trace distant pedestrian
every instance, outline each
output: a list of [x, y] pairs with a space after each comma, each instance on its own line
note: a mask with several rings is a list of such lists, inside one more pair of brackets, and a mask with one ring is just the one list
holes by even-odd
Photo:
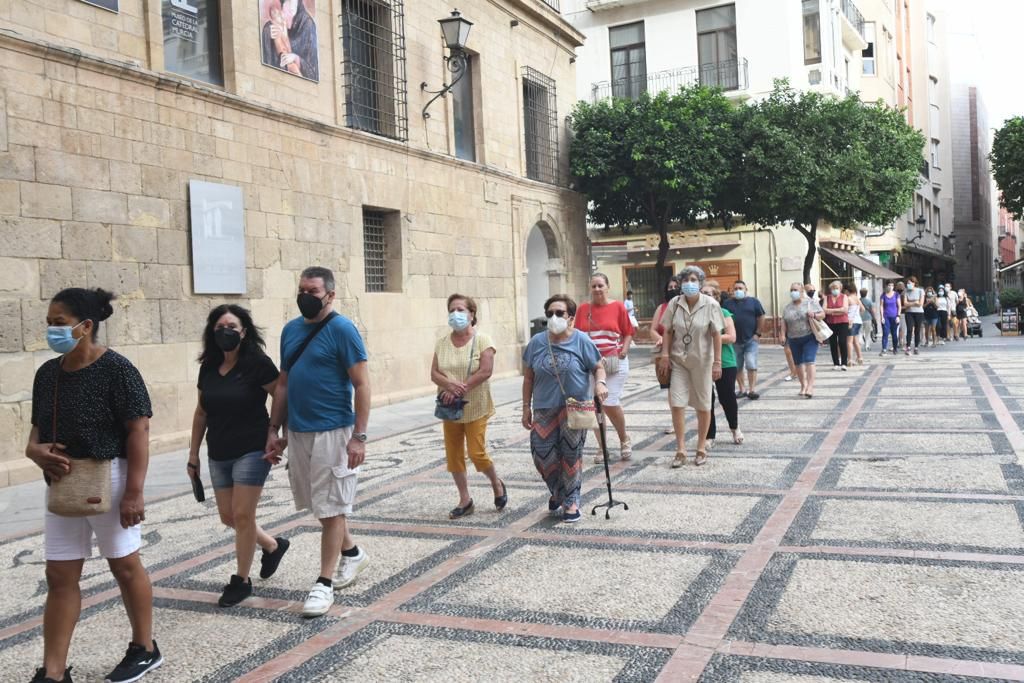
[[[715, 380], [712, 392], [712, 407], [710, 413], [710, 423], [707, 438], [707, 448], [711, 449], [714, 445], [717, 435], [717, 425], [713, 404], [716, 398], [722, 407], [732, 434], [733, 443], [742, 445], [744, 438], [739, 428], [737, 397], [735, 391], [738, 372], [738, 359], [734, 344], [737, 335], [733, 313], [728, 309], [722, 308], [724, 326], [721, 332], [722, 346], [722, 376]], [[721, 299], [720, 284], [714, 280], [706, 280], [701, 292], [719, 303]]]
[[862, 288], [859, 293], [861, 306], [861, 320], [862, 324], [861, 337], [861, 343], [864, 351], [870, 351], [871, 345], [875, 338], [875, 327], [874, 323], [875, 313], [875, 304], [869, 296], [869, 292], [866, 288]]
[[918, 355], [924, 321], [924, 290], [918, 286], [917, 277], [911, 276], [906, 283], [903, 302], [906, 325], [905, 342], [905, 355], [911, 355], [911, 344], [913, 344], [913, 354]]
[[861, 313], [862, 307], [860, 298], [853, 285], [845, 285], [844, 293], [849, 303], [848, 312], [850, 329], [847, 342], [848, 350], [848, 356], [850, 364], [863, 365], [863, 358], [861, 348], [861, 336], [862, 322]]
[[895, 290], [900, 297], [901, 309], [901, 315], [897, 325], [899, 342], [899, 347], [894, 349], [894, 354], [908, 345], [908, 327], [905, 323], [905, 316], [907, 312], [907, 302], [905, 296], [906, 289], [904, 281], [896, 281]]
[[956, 315], [959, 332], [959, 338], [964, 341], [968, 338], [968, 318], [973, 304], [968, 297], [966, 291], [961, 288], [957, 293]]
[[936, 290], [930, 286], [925, 291], [924, 313], [925, 331], [925, 343], [927, 347], [935, 347], [937, 342], [939, 318], [937, 302], [937, 295]]
[[829, 292], [826, 296], [824, 308], [826, 322], [833, 334], [828, 338], [834, 370], [846, 371], [849, 364], [849, 351], [847, 342], [849, 334], [850, 319], [849, 314], [849, 300], [842, 290], [842, 283], [838, 280], [831, 282]]
[[949, 335], [948, 327], [949, 325], [949, 301], [947, 296], [945, 287], [940, 284], [937, 289], [936, 293], [935, 302], [937, 314], [937, 319], [938, 345], [945, 345], [947, 339]]
[[[115, 683], [135, 681], [164, 663], [153, 636], [153, 599], [151, 582], [138, 554], [142, 544], [141, 523], [145, 520], [144, 487], [149, 460], [149, 423], [152, 413], [150, 398], [140, 373], [128, 359], [96, 341], [100, 323], [113, 315], [112, 294], [101, 289], [68, 288], [55, 294], [46, 312], [46, 339], [50, 349], [61, 356], [45, 361], [36, 372], [32, 392], [31, 430], [25, 455], [41, 469], [48, 486], [44, 526], [46, 601], [42, 617], [43, 667], [37, 669], [33, 681], [70, 681], [70, 667], [66, 667], [71, 638], [81, 615], [81, 577], [85, 560], [92, 556], [93, 537], [117, 583], [132, 632], [126, 655], [105, 679]], [[96, 475], [109, 479], [109, 511], [83, 516], [64, 515], [49, 511], [55, 495], [50, 487], [68, 476], [88, 486]], [[91, 625], [104, 630], [96, 642], [110, 642], [113, 634], [102, 624]]]
[[813, 296], [807, 296], [805, 288], [798, 281], [790, 286], [790, 303], [784, 308], [782, 320], [783, 344], [790, 346], [796, 365], [801, 386], [799, 395], [809, 399], [813, 397], [816, 374], [815, 369], [816, 356], [819, 345], [811, 327], [810, 319], [821, 320], [826, 316], [823, 309]]
[[568, 428], [565, 400], [587, 401], [594, 397], [603, 402], [608, 398], [608, 388], [602, 357], [596, 345], [586, 334], [578, 332], [573, 326], [578, 311], [576, 303], [566, 295], [557, 293], [545, 302], [546, 330], [533, 336], [523, 352], [522, 423], [524, 428], [530, 431], [530, 449], [535, 467], [545, 481], [550, 494], [548, 508], [552, 515], [562, 510], [562, 522], [573, 523], [580, 521], [580, 494], [583, 467], [582, 454], [587, 431]]
[[439, 400], [444, 406], [455, 407], [462, 405], [460, 416], [442, 420], [447, 466], [455, 482], [459, 495], [458, 505], [448, 513], [451, 519], [457, 519], [473, 513], [475, 507], [469, 491], [466, 463], [467, 452], [476, 470], [487, 477], [492, 487], [495, 507], [500, 511], [506, 507], [508, 500], [507, 490], [487, 452], [486, 432], [489, 419], [495, 412], [489, 382], [493, 369], [496, 348], [490, 336], [477, 329], [477, 304], [471, 297], [460, 294], [452, 294], [447, 299], [448, 324], [452, 331], [437, 341], [431, 367], [431, 380], [440, 389]]
[[949, 331], [952, 341], [960, 341], [960, 323], [957, 314], [957, 310], [959, 298], [957, 292], [950, 283], [946, 283], [946, 295], [949, 303], [948, 307], [949, 323]]
[[[608, 396], [604, 404], [604, 411], [619, 437], [621, 460], [629, 460], [632, 456], [632, 444], [627, 432], [625, 416], [621, 403], [622, 392], [629, 373], [629, 351], [636, 331], [631, 322], [625, 305], [621, 302], [610, 298], [609, 281], [604, 273], [593, 273], [590, 283], [591, 301], [580, 304], [574, 327], [581, 332], [586, 332], [602, 354], [607, 374]], [[599, 451], [593, 459], [596, 464], [604, 461]]]
[[902, 300], [899, 294], [895, 289], [895, 282], [888, 282], [886, 286], [886, 291], [880, 298], [878, 309], [882, 331], [882, 348], [880, 356], [885, 356], [888, 348], [887, 344], [890, 337], [892, 342], [892, 352], [895, 356], [898, 351], [898, 332], [899, 320], [902, 313]]
[[633, 298], [633, 291], [629, 289], [626, 293], [626, 297], [624, 301], [624, 305], [627, 311], [629, 318], [634, 330], [639, 330], [639, 323], [636, 315], [635, 304]]
[[669, 398], [676, 441], [676, 453], [671, 467], [678, 468], [685, 464], [687, 459], [685, 444], [685, 412], [688, 405], [696, 411], [698, 424], [695, 465], [703, 465], [707, 458], [706, 440], [710, 422], [711, 401], [713, 381], [722, 378], [721, 331], [725, 326], [720, 306], [714, 299], [700, 292], [706, 276], [701, 268], [691, 265], [681, 271], [681, 295], [670, 303], [665, 314], [666, 333], [663, 349], [656, 362], [672, 366]]
[[285, 537], [272, 538], [256, 522], [256, 512], [271, 465], [265, 454], [266, 435], [271, 421], [266, 406], [267, 395], [273, 395], [279, 371], [264, 351], [265, 343], [248, 310], [238, 305], [224, 304], [212, 309], [202, 335], [203, 350], [199, 358], [198, 399], [193, 418], [190, 446], [186, 471], [190, 477], [198, 479], [200, 475], [199, 449], [206, 437], [209, 469], [221, 522], [234, 530], [237, 568], [219, 598], [218, 605], [225, 608], [235, 605], [252, 595], [253, 589], [249, 573], [257, 544], [262, 549], [260, 579], [272, 577], [290, 545]]
[[[301, 316], [286, 323], [281, 336], [282, 367], [275, 393], [266, 450], [273, 459], [279, 459], [285, 446], [289, 446], [288, 473], [296, 510], [310, 510], [322, 526], [319, 574], [303, 606], [303, 616], [314, 617], [326, 614], [334, 602], [333, 591], [351, 585], [368, 564], [369, 555], [357, 546], [346, 521], [355, 503], [359, 467], [364, 461], [370, 405], [370, 388], [366, 349], [355, 324], [332, 310], [336, 294], [334, 272], [324, 267], [308, 267], [300, 274], [297, 303]], [[280, 428], [287, 427], [286, 437], [279, 436]]]
[[721, 304], [723, 308], [728, 309], [731, 313], [736, 330], [735, 354], [736, 358], [736, 377], [739, 390], [737, 396], [757, 400], [760, 394], [756, 391], [760, 334], [760, 323], [766, 311], [760, 301], [749, 293], [746, 283], [738, 279], [733, 286], [733, 296]]

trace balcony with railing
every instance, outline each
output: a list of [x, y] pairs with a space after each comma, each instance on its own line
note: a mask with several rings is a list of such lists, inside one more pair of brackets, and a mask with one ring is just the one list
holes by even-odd
[[541, 0], [541, 2], [549, 7], [555, 11], [560, 13], [560, 0]]
[[642, 92], [654, 94], [663, 91], [676, 92], [681, 88], [698, 84], [713, 87], [718, 87], [727, 92], [740, 92], [749, 89], [748, 63], [746, 59], [730, 60], [655, 72], [630, 78], [596, 82], [592, 84], [592, 102], [613, 98], [637, 99]]
[[849, 49], [859, 51], [865, 49], [868, 45], [865, 32], [865, 19], [853, 0], [841, 0], [840, 4], [841, 8], [843, 41]]

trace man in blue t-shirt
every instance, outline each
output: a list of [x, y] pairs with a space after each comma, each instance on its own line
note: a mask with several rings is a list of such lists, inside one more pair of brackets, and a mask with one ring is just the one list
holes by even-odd
[[759, 328], [760, 320], [766, 313], [761, 303], [756, 297], [750, 296], [745, 281], [737, 280], [733, 286], [732, 297], [724, 302], [722, 306], [733, 314], [737, 337], [734, 347], [736, 353], [737, 371], [738, 397], [745, 396], [752, 400], [756, 400], [760, 397], [756, 390], [759, 341], [760, 337]]
[[[368, 555], [357, 546], [347, 527], [347, 516], [352, 512], [360, 463], [364, 461], [370, 403], [370, 390], [366, 351], [359, 332], [350, 320], [332, 311], [336, 285], [331, 269], [309, 266], [300, 275], [297, 303], [302, 316], [286, 323], [281, 335], [281, 372], [274, 394], [266, 457], [279, 463], [284, 446], [289, 446], [289, 480], [297, 510], [311, 510], [322, 526], [320, 574], [304, 604], [303, 615], [309, 618], [325, 614], [334, 603], [333, 591], [352, 584], [368, 563]], [[279, 430], [287, 425], [286, 437], [279, 436]]]

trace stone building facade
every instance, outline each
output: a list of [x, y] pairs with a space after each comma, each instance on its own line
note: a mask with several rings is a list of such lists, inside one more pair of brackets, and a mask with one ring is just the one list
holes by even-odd
[[[456, 290], [479, 298], [481, 324], [498, 342], [496, 374], [518, 372], [518, 351], [528, 338], [530, 287], [583, 293], [589, 268], [583, 201], [567, 187], [566, 117], [576, 99], [573, 54], [583, 37], [542, 0], [482, 0], [462, 9], [473, 25], [468, 42], [471, 69], [455, 91], [421, 113], [432, 91], [451, 78], [438, 22], [454, 9], [443, 0], [304, 0], [316, 29], [316, 53], [299, 54], [304, 70], [266, 66], [266, 17], [257, 8], [271, 3], [202, 0], [96, 0], [100, 7], [77, 0], [42, 0], [31, 7], [0, 3], [0, 291], [0, 486], [37, 476], [22, 455], [30, 420], [31, 383], [35, 369], [49, 356], [44, 337], [47, 300], [63, 286], [103, 286], [119, 294], [115, 313], [102, 332], [107, 342], [138, 365], [152, 393], [154, 453], [185, 445], [195, 403], [198, 342], [207, 311], [225, 300], [247, 305], [267, 332], [269, 349], [276, 358], [279, 329], [297, 313], [294, 301], [298, 272], [311, 264], [333, 267], [338, 277], [338, 309], [353, 319], [367, 339], [375, 403], [431, 392], [429, 370], [434, 341], [446, 330], [445, 298]], [[242, 188], [246, 293], [239, 295], [196, 295], [193, 286], [189, 183], [195, 179]], [[547, 254], [542, 281], [528, 279], [525, 247], [531, 236], [541, 235]], [[219, 74], [208, 56], [220, 52]], [[318, 60], [316, 80], [305, 70]]]

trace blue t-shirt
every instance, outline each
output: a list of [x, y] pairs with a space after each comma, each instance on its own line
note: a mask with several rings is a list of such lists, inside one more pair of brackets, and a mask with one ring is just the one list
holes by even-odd
[[[563, 406], [567, 397], [572, 397], [578, 400], [590, 400], [593, 395], [591, 388], [591, 375], [602, 357], [596, 346], [587, 334], [576, 331], [565, 341], [551, 344], [551, 352], [548, 343], [548, 332], [544, 331], [533, 336], [523, 352], [524, 367], [532, 368], [534, 375], [532, 405], [534, 409], [549, 409]], [[552, 368], [552, 351], [558, 364], [558, 375], [565, 390], [563, 394]]]
[[725, 301], [723, 306], [733, 314], [737, 337], [736, 343], [741, 345], [751, 341], [758, 328], [758, 319], [766, 314], [761, 302], [756, 298], [749, 295], [742, 299], [731, 298]]
[[311, 332], [315, 324], [305, 322], [303, 318], [296, 318], [285, 325], [281, 338], [282, 370], [288, 373], [288, 425], [290, 430], [297, 432], [325, 432], [354, 425], [353, 388], [347, 371], [355, 364], [368, 360], [363, 341], [357, 329], [349, 319], [337, 314], [314, 338], [292, 368], [284, 367], [291, 355]]

